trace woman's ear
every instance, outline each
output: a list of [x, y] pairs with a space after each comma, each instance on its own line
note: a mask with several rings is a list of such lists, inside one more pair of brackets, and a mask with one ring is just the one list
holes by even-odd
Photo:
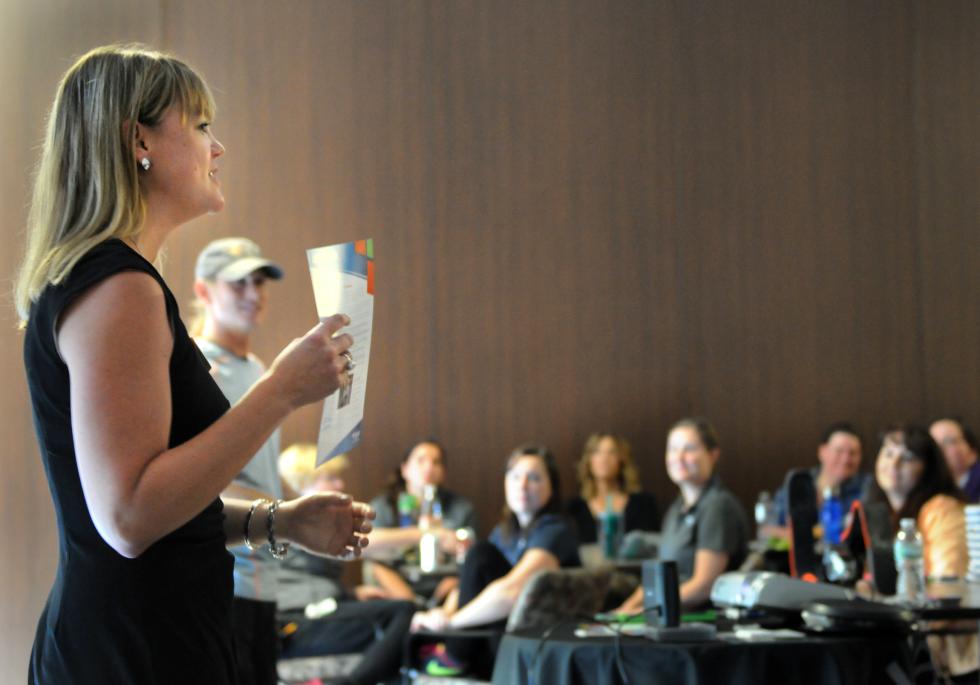
[[132, 150], [138, 161], [149, 154], [149, 148], [146, 140], [145, 131], [145, 127], [137, 122], [135, 124], [129, 120], [122, 123], [123, 136], [130, 139], [132, 143]]

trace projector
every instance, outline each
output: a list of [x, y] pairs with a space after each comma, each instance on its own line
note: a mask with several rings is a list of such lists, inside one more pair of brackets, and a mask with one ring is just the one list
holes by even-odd
[[857, 598], [856, 593], [844, 587], [823, 583], [811, 583], [777, 573], [755, 571], [757, 572], [733, 572], [722, 574], [713, 584], [710, 597], [712, 603], [718, 607], [752, 611], [770, 611], [784, 613], [799, 613], [810, 603], [830, 600], [835, 601], [848, 601]]

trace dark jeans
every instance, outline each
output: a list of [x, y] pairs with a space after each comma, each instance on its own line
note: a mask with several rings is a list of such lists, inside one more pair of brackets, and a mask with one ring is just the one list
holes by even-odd
[[232, 611], [235, 654], [239, 685], [276, 685], [278, 681], [276, 667], [278, 648], [278, 637], [276, 628], [275, 603], [237, 597], [233, 598]]
[[[459, 608], [463, 607], [482, 592], [492, 582], [508, 574], [513, 567], [496, 546], [486, 541], [480, 541], [469, 550], [459, 575]], [[462, 662], [472, 663], [478, 655], [486, 651], [486, 642], [479, 639], [453, 638], [446, 641], [447, 649], [452, 657]], [[493, 623], [480, 626], [478, 628], [503, 631], [506, 625], [506, 618]]]
[[281, 655], [283, 659], [341, 654], [363, 653], [363, 658], [347, 679], [353, 683], [373, 684], [391, 679], [398, 675], [401, 659], [401, 644], [408, 631], [416, 607], [411, 601], [379, 600], [366, 601], [348, 600], [340, 601], [335, 612], [322, 618], [310, 620], [296, 612], [280, 612], [280, 621], [297, 623], [297, 630], [283, 641]]

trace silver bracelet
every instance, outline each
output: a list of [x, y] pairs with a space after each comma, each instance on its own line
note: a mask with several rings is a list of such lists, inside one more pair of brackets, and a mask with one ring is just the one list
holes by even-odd
[[268, 544], [271, 555], [278, 560], [284, 559], [288, 551], [289, 543], [277, 543], [275, 535], [275, 518], [277, 510], [283, 500], [277, 499], [270, 502], [267, 518]]
[[252, 542], [249, 537], [249, 526], [254, 513], [259, 505], [264, 502], [270, 501], [264, 498], [260, 498], [253, 501], [247, 514], [244, 521], [243, 540], [248, 549], [252, 551], [258, 550], [261, 546]]

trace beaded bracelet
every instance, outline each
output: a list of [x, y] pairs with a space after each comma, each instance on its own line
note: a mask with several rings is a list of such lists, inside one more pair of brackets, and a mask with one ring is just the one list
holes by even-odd
[[248, 549], [252, 551], [258, 550], [262, 545], [251, 542], [249, 536], [249, 526], [254, 513], [259, 505], [264, 502], [270, 501], [264, 498], [260, 498], [253, 501], [247, 514], [244, 521], [243, 540]]
[[275, 518], [277, 510], [282, 501], [277, 499], [270, 502], [267, 518], [268, 544], [271, 555], [278, 560], [284, 559], [288, 551], [289, 543], [277, 543], [275, 536]]

